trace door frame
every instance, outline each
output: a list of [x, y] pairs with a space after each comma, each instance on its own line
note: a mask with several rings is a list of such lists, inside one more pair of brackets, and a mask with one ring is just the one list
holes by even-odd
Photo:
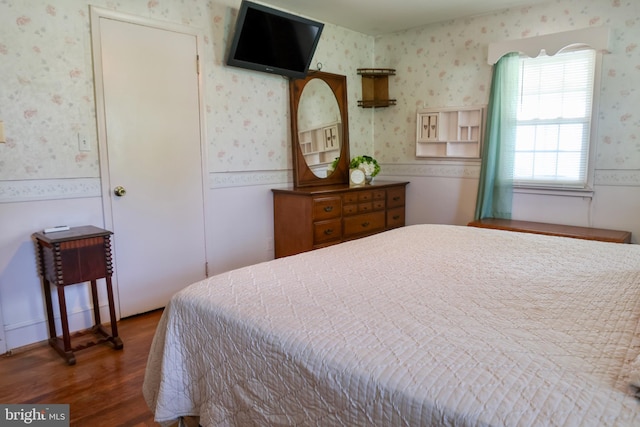
[[[208, 255], [209, 227], [207, 227], [208, 217], [208, 197], [207, 144], [205, 120], [204, 86], [202, 65], [204, 37], [201, 31], [184, 25], [137, 16], [90, 5], [90, 18], [94, 81], [94, 88], [96, 112], [98, 147], [104, 227], [109, 230], [114, 230], [111, 190], [112, 186], [110, 174], [106, 128], [106, 112], [104, 94], [104, 83], [102, 69], [102, 59], [100, 19], [110, 19], [135, 25], [139, 25], [193, 36], [196, 40], [196, 53], [198, 57], [197, 70], [199, 109], [201, 166], [203, 211], [204, 219], [203, 224], [205, 261], [208, 265]], [[120, 320], [119, 287], [116, 273], [112, 278], [112, 284], [116, 301], [116, 316]], [[117, 253], [113, 258], [117, 268]]]
[[1, 355], [5, 354], [8, 350], [6, 342], [5, 326], [1, 304], [0, 306], [0, 355]]

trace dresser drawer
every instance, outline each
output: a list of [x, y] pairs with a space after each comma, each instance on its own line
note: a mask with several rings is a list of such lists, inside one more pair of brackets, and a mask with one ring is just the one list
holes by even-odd
[[380, 210], [385, 209], [386, 204], [384, 199], [380, 200], [374, 200], [373, 203], [373, 210]]
[[405, 225], [405, 207], [400, 207], [399, 208], [395, 208], [387, 210], [386, 228], [392, 228], [401, 227]]
[[385, 211], [380, 211], [378, 212], [373, 212], [365, 214], [354, 215], [354, 216], [344, 218], [344, 235], [347, 237], [371, 233], [385, 229]]
[[342, 206], [340, 197], [321, 197], [313, 199], [313, 220], [321, 220], [333, 218], [339, 218], [341, 215], [341, 210]]
[[383, 202], [386, 198], [386, 192], [383, 190], [375, 190], [377, 191], [373, 191], [373, 199], [374, 201], [379, 200], [383, 200]]
[[362, 191], [358, 193], [358, 202], [361, 203], [366, 202], [370, 202], [373, 198], [373, 192], [369, 191]]
[[322, 243], [341, 239], [342, 232], [341, 219], [334, 219], [330, 220], [314, 222], [313, 226], [314, 234], [314, 245], [320, 244]]
[[343, 215], [347, 216], [349, 215], [353, 215], [358, 213], [358, 205], [356, 204], [346, 204], [348, 205], [343, 205]]
[[356, 192], [350, 192], [342, 195], [342, 199], [344, 204], [354, 204], [358, 202], [358, 193]]
[[393, 188], [387, 190], [387, 208], [392, 208], [406, 205], [405, 204], [405, 187], [399, 188]]
[[373, 203], [371, 202], [366, 202], [364, 203], [359, 203], [358, 206], [358, 213], [364, 213], [371, 212], [373, 209]]

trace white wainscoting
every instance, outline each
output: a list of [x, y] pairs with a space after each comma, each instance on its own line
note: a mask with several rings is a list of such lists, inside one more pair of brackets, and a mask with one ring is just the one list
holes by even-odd
[[[82, 197], [76, 191], [73, 198], [53, 197], [42, 195], [40, 200], [35, 200], [34, 192], [30, 190], [15, 196], [32, 200], [8, 202], [4, 200], [0, 204], [0, 297], [7, 350], [47, 339], [46, 313], [42, 287], [37, 268], [35, 247], [31, 237], [32, 233], [56, 225], [65, 225], [74, 226], [90, 224], [103, 227], [103, 216], [101, 198], [97, 196], [89, 196], [93, 191]], [[91, 326], [91, 300], [86, 285], [73, 285], [66, 289], [68, 310], [70, 314], [70, 330], [84, 329]], [[106, 301], [106, 293], [101, 285], [100, 301]], [[62, 185], [61, 192], [65, 192], [68, 186]], [[56, 308], [58, 299], [54, 299]]]
[[[37, 272], [35, 252], [31, 234], [46, 227], [63, 224], [73, 226], [89, 224], [103, 226], [103, 214], [99, 178], [72, 179], [0, 181], [0, 302], [6, 349], [11, 349], [47, 339], [46, 315], [41, 284]], [[273, 259], [273, 216], [272, 189], [292, 185], [291, 170], [247, 171], [209, 173], [207, 232], [209, 275], [216, 274], [251, 264]], [[632, 231], [632, 242], [638, 242], [640, 235], [640, 170], [597, 170], [595, 176], [595, 186], [592, 198], [568, 197], [533, 194], [515, 194], [514, 199], [514, 218], [528, 220]], [[382, 164], [382, 173], [375, 179], [408, 181], [406, 217], [407, 224], [436, 223], [465, 225], [473, 218], [480, 167], [479, 161], [425, 161], [420, 163], [398, 164]], [[92, 312], [87, 285], [68, 287], [67, 294], [72, 331], [91, 327]], [[105, 307], [101, 307], [104, 319], [108, 318]], [[105, 300], [101, 283], [101, 303]]]

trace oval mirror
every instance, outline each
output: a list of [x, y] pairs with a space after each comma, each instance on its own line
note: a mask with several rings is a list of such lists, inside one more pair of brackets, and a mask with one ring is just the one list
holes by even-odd
[[334, 160], [340, 157], [340, 143], [342, 139], [342, 126], [339, 107], [333, 92], [326, 82], [321, 79], [313, 79], [304, 88], [299, 101], [297, 117], [298, 129], [298, 140], [306, 163], [310, 170], [319, 178], [325, 178], [332, 174]]
[[290, 110], [293, 159], [294, 185], [298, 187], [318, 185], [343, 184], [348, 183], [349, 145], [348, 136], [347, 93], [345, 76], [318, 71], [313, 71], [304, 79], [291, 80], [290, 85]]

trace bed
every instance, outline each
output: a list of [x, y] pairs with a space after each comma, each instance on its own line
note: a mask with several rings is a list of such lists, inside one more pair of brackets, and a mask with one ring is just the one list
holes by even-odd
[[164, 310], [150, 352], [142, 391], [158, 422], [167, 423], [183, 417], [198, 417], [201, 426], [564, 426], [640, 426], [640, 402], [634, 396], [640, 375], [640, 245], [627, 245], [460, 226], [438, 225], [413, 225], [310, 252], [246, 267], [206, 279], [177, 293]]

